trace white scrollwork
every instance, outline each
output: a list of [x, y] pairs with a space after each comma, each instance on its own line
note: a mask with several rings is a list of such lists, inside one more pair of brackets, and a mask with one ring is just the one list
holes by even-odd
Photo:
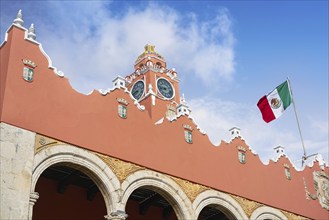
[[136, 99], [134, 103], [136, 105], [139, 110], [144, 111], [145, 110], [145, 106], [144, 105], [140, 105]]

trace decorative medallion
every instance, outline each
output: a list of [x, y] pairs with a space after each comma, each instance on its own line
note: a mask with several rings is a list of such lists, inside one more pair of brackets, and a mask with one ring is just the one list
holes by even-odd
[[23, 79], [27, 81], [28, 82], [32, 82], [33, 80], [34, 73], [34, 69], [36, 66], [36, 64], [32, 61], [27, 59], [23, 59], [22, 61], [24, 65], [23, 70]]
[[241, 151], [238, 151], [238, 155], [239, 161], [240, 163], [245, 164], [246, 162], [246, 157], [245, 152]]
[[238, 150], [241, 151], [246, 152], [246, 148], [241, 146], [238, 146]]
[[39, 152], [41, 150], [46, 147], [54, 146], [55, 145], [62, 144], [64, 143], [57, 140], [47, 137], [37, 134], [36, 133], [35, 144], [35, 153]]
[[192, 131], [194, 129], [189, 125], [185, 124], [183, 125], [184, 129]]
[[120, 105], [119, 103], [118, 108], [118, 113], [121, 118], [126, 119], [127, 117], [127, 107], [124, 105]]
[[246, 199], [238, 196], [232, 195], [231, 195], [240, 205], [248, 217], [250, 218], [252, 214], [258, 207], [263, 206], [262, 204]]
[[290, 180], [291, 180], [291, 177], [290, 166], [286, 164], [284, 164], [285, 174], [287, 179]]
[[187, 130], [184, 131], [185, 141], [188, 143], [193, 143], [192, 134], [192, 132]]
[[125, 99], [121, 98], [117, 98], [117, 101], [122, 104], [124, 105], [128, 105], [128, 103]]
[[111, 169], [118, 178], [121, 184], [130, 174], [131, 174], [139, 170], [142, 170], [146, 168], [144, 168], [131, 163], [125, 162], [111, 157], [96, 153], [96, 155], [102, 159]]
[[274, 109], [278, 109], [281, 105], [281, 100], [278, 99], [278, 98], [274, 98], [270, 100], [271, 107]]
[[198, 195], [204, 191], [208, 190], [209, 188], [198, 184], [192, 183], [188, 181], [180, 179], [175, 177], [171, 177], [182, 189], [190, 200], [193, 204], [193, 202]]
[[127, 107], [128, 103], [125, 99], [121, 98], [117, 98], [118, 103], [119, 101], [118, 109], [118, 113], [121, 118], [126, 119], [127, 117]]
[[29, 67], [24, 67], [23, 70], [23, 76], [24, 80], [29, 81], [27, 82], [32, 82], [33, 80], [34, 73], [34, 69], [33, 69]]
[[35, 68], [37, 66], [33, 61], [26, 59], [21, 60], [23, 61], [24, 65], [28, 66], [32, 68]]
[[187, 124], [183, 124], [184, 130], [184, 134], [185, 140], [187, 143], [191, 143], [193, 142], [192, 137], [192, 132], [193, 128], [189, 125]]
[[314, 183], [317, 194], [318, 199], [321, 206], [326, 209], [329, 210], [329, 176], [323, 171], [314, 171], [313, 174]]
[[176, 107], [170, 104], [167, 105], [166, 117], [171, 120], [174, 118], [176, 118]]

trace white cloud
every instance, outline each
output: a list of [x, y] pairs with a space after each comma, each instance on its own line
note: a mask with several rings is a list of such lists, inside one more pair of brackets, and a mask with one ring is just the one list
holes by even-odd
[[313, 132], [315, 135], [318, 134], [328, 134], [329, 128], [328, 124], [328, 120], [318, 120], [311, 118], [310, 117], [310, 121]]
[[[156, 50], [166, 58], [170, 66], [174, 66], [182, 78], [188, 75], [196, 77], [207, 85], [223, 79], [229, 80], [235, 71], [234, 50], [234, 37], [229, 12], [225, 9], [220, 9], [213, 19], [208, 21], [199, 21], [195, 14], [182, 14], [169, 7], [159, 5], [151, 3], [142, 8], [131, 8], [124, 14], [117, 14], [107, 11], [112, 6], [107, 2], [98, 1], [92, 3], [82, 2], [50, 2], [47, 7], [51, 9], [50, 15], [36, 27], [40, 34], [39, 40], [43, 43], [45, 49], [52, 59], [55, 66], [64, 72], [75, 88], [85, 93], [93, 89], [111, 87], [111, 81], [117, 75], [129, 75], [133, 70], [133, 64], [138, 55], [142, 52], [145, 44], [150, 43], [156, 45]], [[78, 13], [72, 13], [72, 9]]]

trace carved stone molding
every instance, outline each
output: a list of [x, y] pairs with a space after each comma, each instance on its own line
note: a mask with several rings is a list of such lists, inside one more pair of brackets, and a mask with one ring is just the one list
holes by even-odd
[[181, 179], [173, 177], [171, 177], [182, 189], [190, 200], [193, 204], [193, 202], [198, 195], [202, 192], [209, 189], [210, 188], [197, 184]]
[[258, 207], [263, 206], [262, 204], [246, 199], [238, 196], [232, 195], [231, 195], [240, 205], [248, 217], [250, 218], [252, 214]]
[[64, 143], [57, 140], [47, 137], [40, 135], [41, 134], [36, 134], [35, 143], [35, 153], [37, 153], [42, 149], [46, 147], [54, 146], [59, 144], [63, 144]]
[[125, 162], [121, 160], [97, 153], [96, 155], [102, 159], [111, 169], [118, 178], [121, 184], [130, 174], [131, 174], [139, 170], [142, 170], [146, 168], [144, 168], [139, 166], [128, 162]]
[[296, 215], [292, 213], [288, 213], [290, 212], [280, 210], [286, 217], [287, 215], [287, 219], [300, 220], [309, 220], [309, 218], [304, 217]]
[[121, 210], [114, 212], [110, 213], [110, 215], [108, 215], [104, 216], [105, 219], [110, 220], [124, 220], [129, 216], [123, 211], [119, 211]]
[[31, 205], [34, 205], [39, 197], [39, 193], [37, 192], [31, 192], [30, 195], [29, 201]]

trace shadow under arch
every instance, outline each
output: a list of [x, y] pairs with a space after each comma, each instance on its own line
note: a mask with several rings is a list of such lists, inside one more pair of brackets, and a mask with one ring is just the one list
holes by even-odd
[[177, 219], [181, 220], [192, 219], [196, 219], [192, 210], [192, 204], [186, 195], [180, 187], [174, 180], [167, 176], [153, 171], [147, 170], [141, 170], [137, 171], [126, 178], [122, 184], [122, 188], [123, 192], [122, 199], [120, 204], [122, 210], [125, 210], [128, 201], [131, 194], [137, 189], [144, 187], [146, 187], [158, 193], [169, 202], [173, 209], [176, 215]]
[[240, 205], [237, 201], [227, 194], [212, 190], [206, 190], [198, 195], [192, 204], [195, 211], [196, 217], [198, 218], [201, 212], [205, 207], [210, 206], [215, 206], [230, 219], [248, 219], [247, 215], [245, 213]]
[[269, 207], [265, 206], [261, 206], [263, 207], [260, 207], [255, 210], [254, 211], [251, 216], [250, 219], [255, 220], [264, 220], [268, 219], [275, 220], [287, 220], [288, 218], [280, 211], [276, 209]]
[[[41, 175], [45, 170], [51, 166], [63, 164], [63, 165], [78, 169], [90, 177], [97, 186], [103, 196], [106, 208], [107, 214], [111, 213], [116, 210], [116, 205], [119, 200], [120, 182], [110, 168], [97, 156], [90, 151], [73, 146], [64, 144], [60, 145], [53, 146], [40, 150], [35, 156], [33, 166], [32, 176], [31, 193], [34, 193], [36, 186], [37, 182]], [[29, 216], [31, 220], [32, 217], [32, 210], [31, 206]]]

